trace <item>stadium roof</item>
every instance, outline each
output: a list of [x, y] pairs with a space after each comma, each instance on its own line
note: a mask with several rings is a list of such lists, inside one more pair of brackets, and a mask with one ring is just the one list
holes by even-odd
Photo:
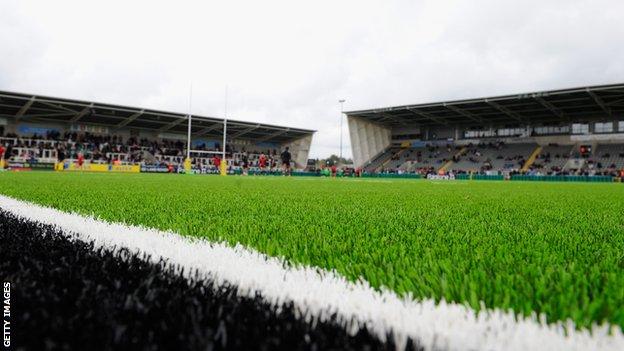
[[[98, 125], [114, 129], [125, 128], [133, 128], [150, 130], [166, 133], [178, 133], [186, 135], [188, 126], [188, 115], [183, 113], [168, 112], [144, 108], [131, 107], [87, 101], [50, 97], [39, 95], [0, 91], [0, 117], [7, 117], [26, 122], [43, 122]], [[229, 138], [250, 139], [265, 142], [287, 142], [314, 133], [314, 130], [294, 128], [265, 124], [232, 120], [228, 119], [227, 128]], [[192, 132], [194, 137], [205, 136], [218, 136], [222, 137], [223, 119], [219, 118], [192, 115]]]
[[549, 123], [563, 123], [577, 121], [601, 121], [618, 118], [624, 116], [624, 84], [618, 84], [536, 92], [492, 97], [410, 105], [344, 112], [349, 116], [359, 117], [385, 125], [398, 126], [433, 126], [456, 125], [478, 126], [489, 125], [503, 125]]

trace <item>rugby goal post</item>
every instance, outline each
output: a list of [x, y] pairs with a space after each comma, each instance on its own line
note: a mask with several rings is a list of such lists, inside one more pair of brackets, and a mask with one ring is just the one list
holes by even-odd
[[191, 150], [192, 144], [191, 136], [192, 126], [192, 99], [193, 87], [191, 83], [190, 89], [189, 100], [188, 127], [187, 134], [187, 154], [184, 163], [185, 174], [192, 174], [191, 169], [192, 171], [191, 153], [204, 154], [221, 154], [221, 160], [219, 172], [221, 176], [227, 176], [226, 144], [227, 130], [227, 110], [228, 88], [226, 85], [225, 96], [225, 105], [223, 125], [223, 130], [222, 151]]
[[191, 149], [192, 145], [191, 134], [192, 119], [192, 115], [188, 114], [188, 119], [187, 144], [187, 153], [186, 158], [184, 164], [185, 173], [190, 174], [192, 169], [191, 154], [208, 155], [212, 156], [217, 155], [221, 155], [221, 161], [219, 170], [219, 174], [226, 177], [227, 173], [226, 144], [227, 130], [227, 119], [224, 119], [223, 136], [221, 151], [213, 151], [199, 150]]

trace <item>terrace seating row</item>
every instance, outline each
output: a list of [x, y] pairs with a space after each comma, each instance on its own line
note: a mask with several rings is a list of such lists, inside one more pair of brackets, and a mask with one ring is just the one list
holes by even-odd
[[482, 145], [468, 145], [467, 150], [461, 157], [448, 167], [448, 170], [456, 172], [474, 172], [494, 170], [520, 170], [526, 161], [538, 145], [531, 143], [508, 144], [498, 143], [495, 144], [491, 143]]
[[411, 169], [432, 169], [436, 170], [440, 168], [449, 160], [450, 160], [457, 151], [456, 147], [450, 145], [443, 147], [434, 147], [414, 149], [406, 160], [400, 167], [406, 170]]
[[376, 172], [378, 168], [380, 168], [384, 162], [386, 162], [394, 153], [398, 151], [398, 150], [390, 148], [388, 148], [381, 153], [372, 160], [369, 164], [364, 167], [364, 170], [368, 172]]
[[550, 145], [543, 146], [541, 151], [535, 163], [538, 165], [551, 170], [562, 169], [570, 157], [573, 150], [574, 146], [568, 145], [548, 144]]
[[601, 163], [605, 167], [610, 168], [614, 164], [616, 169], [624, 169], [624, 144], [602, 144], [598, 145], [594, 153], [594, 160]]

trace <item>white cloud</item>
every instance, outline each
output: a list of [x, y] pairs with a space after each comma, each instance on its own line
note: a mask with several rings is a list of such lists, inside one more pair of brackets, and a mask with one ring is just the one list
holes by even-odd
[[232, 118], [317, 129], [311, 156], [325, 156], [338, 151], [339, 98], [347, 98], [345, 109], [355, 109], [458, 98], [624, 81], [624, 28], [619, 17], [624, 10], [622, 1], [493, 1], [324, 1], [176, 1], [22, 1], [4, 0], [0, 5], [0, 89], [181, 111], [187, 111], [189, 84], [193, 83], [195, 113], [223, 116], [225, 85], [229, 86], [229, 114]]

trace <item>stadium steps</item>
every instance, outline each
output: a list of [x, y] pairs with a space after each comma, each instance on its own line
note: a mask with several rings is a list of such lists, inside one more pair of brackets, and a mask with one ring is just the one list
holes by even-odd
[[380, 165], [392, 156], [392, 149], [389, 147], [384, 150], [373, 157], [371, 162], [364, 166], [365, 171], [371, 171], [375, 172], [380, 166]]
[[522, 172], [526, 172], [529, 168], [535, 161], [540, 154], [542, 150], [542, 146], [538, 145], [530, 156], [526, 161], [523, 166], [521, 170]]
[[582, 158], [578, 157], [569, 158], [563, 168], [564, 171], [577, 170], [582, 170], [585, 166], [586, 160]]
[[383, 162], [379, 167], [377, 167], [376, 171], [378, 171], [386, 167], [387, 164], [391, 161], [394, 156], [396, 156], [400, 158], [401, 154], [410, 149], [406, 148], [402, 148], [404, 149], [400, 149], [396, 154], [393, 154], [391, 153], [390, 157]]
[[[451, 158], [441, 167], [439, 168], [438, 173], [442, 172], [446, 172], [446, 171], [453, 163], [453, 158]], [[454, 155], [454, 158], [458, 158], [464, 155], [468, 148], [464, 146], [461, 150]]]
[[142, 152], [141, 150], [141, 155], [144, 161], [148, 163], [154, 164], [158, 162], [158, 161], [154, 155], [151, 152], [144, 150]]

